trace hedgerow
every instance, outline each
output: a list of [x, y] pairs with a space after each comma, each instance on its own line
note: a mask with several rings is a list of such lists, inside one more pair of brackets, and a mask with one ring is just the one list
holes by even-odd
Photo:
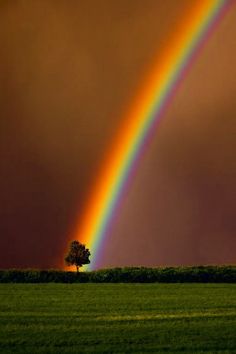
[[151, 283], [155, 282], [166, 283], [189, 283], [193, 282], [204, 283], [236, 283], [236, 266], [232, 265], [233, 266], [205, 266], [183, 267], [158, 267], [154, 268], [138, 267], [110, 268], [87, 272], [82, 272], [78, 273], [70, 271], [54, 270], [48, 270], [28, 269], [24, 270], [16, 269], [0, 270], [0, 283], [48, 283], [52, 282], [57, 283], [85, 283], [89, 282], [98, 283]]

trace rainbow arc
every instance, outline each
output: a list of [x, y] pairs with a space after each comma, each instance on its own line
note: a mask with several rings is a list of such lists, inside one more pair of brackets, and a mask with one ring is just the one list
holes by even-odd
[[150, 134], [157, 126], [176, 91], [177, 86], [184, 78], [186, 71], [191, 65], [196, 55], [211, 33], [222, 18], [232, 1], [228, 0], [195, 0], [191, 9], [170, 41], [168, 46], [154, 64], [142, 87], [123, 120], [117, 135], [114, 139], [109, 153], [102, 166], [100, 174], [95, 182], [95, 186], [89, 197], [82, 222], [77, 229], [74, 237], [88, 246], [93, 257], [90, 269], [96, 268], [101, 256], [102, 244], [105, 239], [114, 216], [121, 202], [124, 189], [126, 188], [132, 171], [142, 153]]

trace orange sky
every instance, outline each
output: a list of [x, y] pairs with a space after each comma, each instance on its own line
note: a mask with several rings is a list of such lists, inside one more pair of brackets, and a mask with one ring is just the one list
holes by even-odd
[[[35, 1], [27, 4], [23, 1], [13, 2], [5, 0], [0, 3], [0, 63], [1, 141], [0, 186], [1, 202], [0, 219], [0, 267], [55, 267], [61, 264], [68, 234], [84, 205], [89, 189], [105, 151], [140, 80], [158, 48], [162, 48], [176, 23], [193, 1], [161, 1], [151, 0], [113, 1], [103, 0], [97, 6], [91, 1]], [[183, 84], [175, 100], [142, 162], [104, 251], [102, 266], [110, 265], [141, 264], [146, 265], [233, 262], [235, 243], [235, 162], [235, 116], [236, 68], [234, 62], [235, 55], [236, 13], [233, 9], [215, 33]], [[128, 253], [120, 247], [120, 243], [127, 244]]]

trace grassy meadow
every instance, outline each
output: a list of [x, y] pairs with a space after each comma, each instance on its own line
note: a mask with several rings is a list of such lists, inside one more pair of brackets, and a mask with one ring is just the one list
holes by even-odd
[[0, 284], [0, 353], [28, 353], [32, 354], [43, 353], [154, 353], [202, 353], [206, 354], [223, 353], [231, 354], [236, 353], [236, 284], [95, 284], [49, 284]]

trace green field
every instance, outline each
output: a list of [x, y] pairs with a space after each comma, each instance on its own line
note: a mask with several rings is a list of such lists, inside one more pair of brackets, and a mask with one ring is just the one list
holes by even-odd
[[236, 353], [236, 284], [54, 284], [0, 284], [0, 353], [28, 353], [32, 354], [43, 353], [132, 353], [212, 353]]

